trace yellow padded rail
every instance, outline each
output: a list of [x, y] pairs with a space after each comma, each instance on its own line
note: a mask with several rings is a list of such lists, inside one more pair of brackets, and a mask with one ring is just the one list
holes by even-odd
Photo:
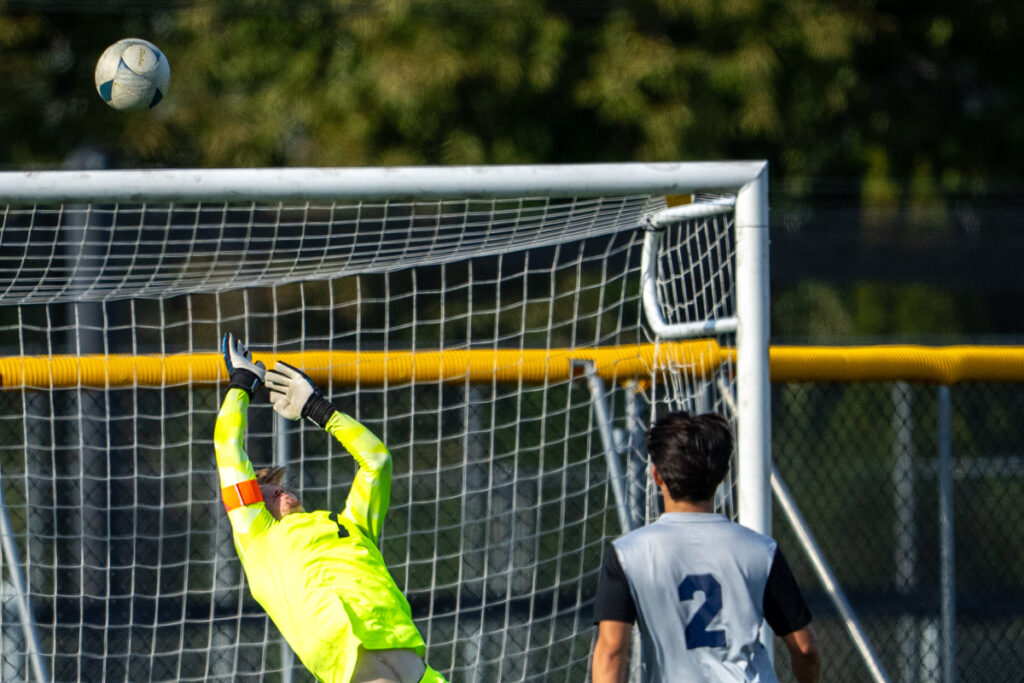
[[[723, 349], [713, 340], [581, 349], [538, 349], [362, 352], [340, 351], [313, 351], [272, 354], [255, 352], [254, 357], [269, 366], [279, 359], [305, 370], [317, 383], [380, 385], [423, 381], [542, 384], [546, 381], [562, 381], [579, 372], [572, 361], [590, 361], [605, 381], [623, 381], [637, 377], [649, 380], [653, 373], [684, 366], [699, 377], [713, 373], [724, 360], [735, 360], [735, 349]], [[775, 382], [853, 382], [910, 381], [949, 385], [961, 382], [1024, 382], [1024, 347], [998, 346], [959, 346], [941, 347], [905, 346], [823, 347], [781, 346], [770, 349], [771, 379]], [[82, 387], [166, 386], [227, 381], [222, 356], [216, 352], [162, 356], [100, 355], [72, 356], [24, 356], [0, 357], [0, 389]]]
[[772, 382], [829, 382], [911, 381], [949, 385], [964, 382], [1024, 382], [1024, 347], [998, 346], [965, 346], [931, 347], [906, 345], [902, 346], [823, 347], [778, 346], [770, 349], [770, 369]]
[[[547, 381], [564, 380], [578, 373], [573, 361], [590, 361], [605, 381], [622, 381], [638, 377], [650, 377], [652, 372], [684, 366], [700, 376], [714, 373], [724, 356], [714, 340], [695, 341], [582, 349], [486, 349], [480, 350], [360, 352], [344, 351], [311, 351], [272, 354], [253, 352], [254, 360], [262, 360], [269, 368], [278, 359], [302, 369], [317, 383], [377, 385], [425, 381], [541, 384]], [[99, 388], [133, 386], [166, 387], [194, 383], [227, 381], [223, 357], [216, 352], [165, 356], [149, 355], [22, 356], [0, 357], [0, 385], [1, 389], [88, 387]]]

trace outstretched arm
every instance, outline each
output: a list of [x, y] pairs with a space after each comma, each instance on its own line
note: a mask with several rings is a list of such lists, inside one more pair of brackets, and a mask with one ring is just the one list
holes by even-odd
[[333, 435], [355, 459], [359, 467], [349, 492], [342, 515], [364, 530], [374, 542], [378, 543], [389, 504], [392, 473], [392, 460], [389, 452], [383, 442], [358, 421], [339, 411], [334, 411], [325, 429]]
[[231, 379], [229, 388], [216, 421], [214, 436], [214, 442], [222, 496], [235, 535], [238, 548], [241, 553], [250, 535], [268, 524], [270, 520], [256, 481], [253, 467], [242, 446], [247, 422], [247, 410], [252, 394], [262, 381], [264, 369], [261, 363], [253, 363], [250, 354], [241, 341], [236, 342], [232, 335], [226, 335], [222, 343], [222, 349]]
[[277, 413], [294, 421], [306, 417], [333, 435], [355, 459], [359, 467], [348, 496], [345, 509], [341, 514], [365, 532], [374, 542], [378, 542], [389, 503], [392, 469], [391, 455], [382, 441], [359, 422], [339, 410], [320, 394], [307, 375], [284, 362], [278, 361], [266, 375], [271, 401]]

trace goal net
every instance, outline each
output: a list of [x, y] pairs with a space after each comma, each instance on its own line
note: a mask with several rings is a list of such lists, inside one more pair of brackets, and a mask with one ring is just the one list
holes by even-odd
[[[311, 681], [247, 590], [220, 499], [211, 436], [227, 379], [217, 345], [224, 332], [240, 336], [267, 365], [280, 358], [304, 368], [332, 400], [383, 438], [394, 458], [394, 480], [381, 551], [428, 645], [427, 661], [453, 681], [586, 681], [593, 634], [591, 607], [601, 556], [609, 540], [658, 514], [641, 441], [649, 421], [670, 409], [721, 410], [739, 424], [740, 477], [720, 492], [723, 509], [755, 526], [767, 524], [767, 395], [765, 169], [761, 162], [533, 167], [0, 173], [0, 597], [0, 679], [72, 681]], [[322, 430], [278, 419], [259, 393], [249, 411], [246, 449], [254, 464], [284, 464], [307, 509], [341, 510], [355, 469], [351, 457]]]

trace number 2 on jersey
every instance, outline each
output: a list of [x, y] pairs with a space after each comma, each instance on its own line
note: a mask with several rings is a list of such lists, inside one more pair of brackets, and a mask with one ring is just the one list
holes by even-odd
[[687, 601], [693, 599], [697, 591], [704, 593], [704, 602], [700, 609], [691, 617], [685, 628], [685, 636], [687, 649], [693, 649], [703, 647], [726, 647], [726, 632], [721, 629], [708, 630], [707, 626], [722, 608], [722, 596], [721, 585], [711, 574], [692, 574], [686, 576], [677, 588], [680, 601]]

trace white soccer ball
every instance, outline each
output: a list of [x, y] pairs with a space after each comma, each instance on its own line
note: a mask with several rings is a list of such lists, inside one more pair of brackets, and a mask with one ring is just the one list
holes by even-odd
[[110, 106], [119, 110], [147, 109], [156, 106], [163, 98], [169, 85], [170, 69], [166, 58], [158, 47], [143, 39], [129, 38], [119, 41], [108, 47], [99, 58], [95, 71], [95, 84], [100, 97]]

